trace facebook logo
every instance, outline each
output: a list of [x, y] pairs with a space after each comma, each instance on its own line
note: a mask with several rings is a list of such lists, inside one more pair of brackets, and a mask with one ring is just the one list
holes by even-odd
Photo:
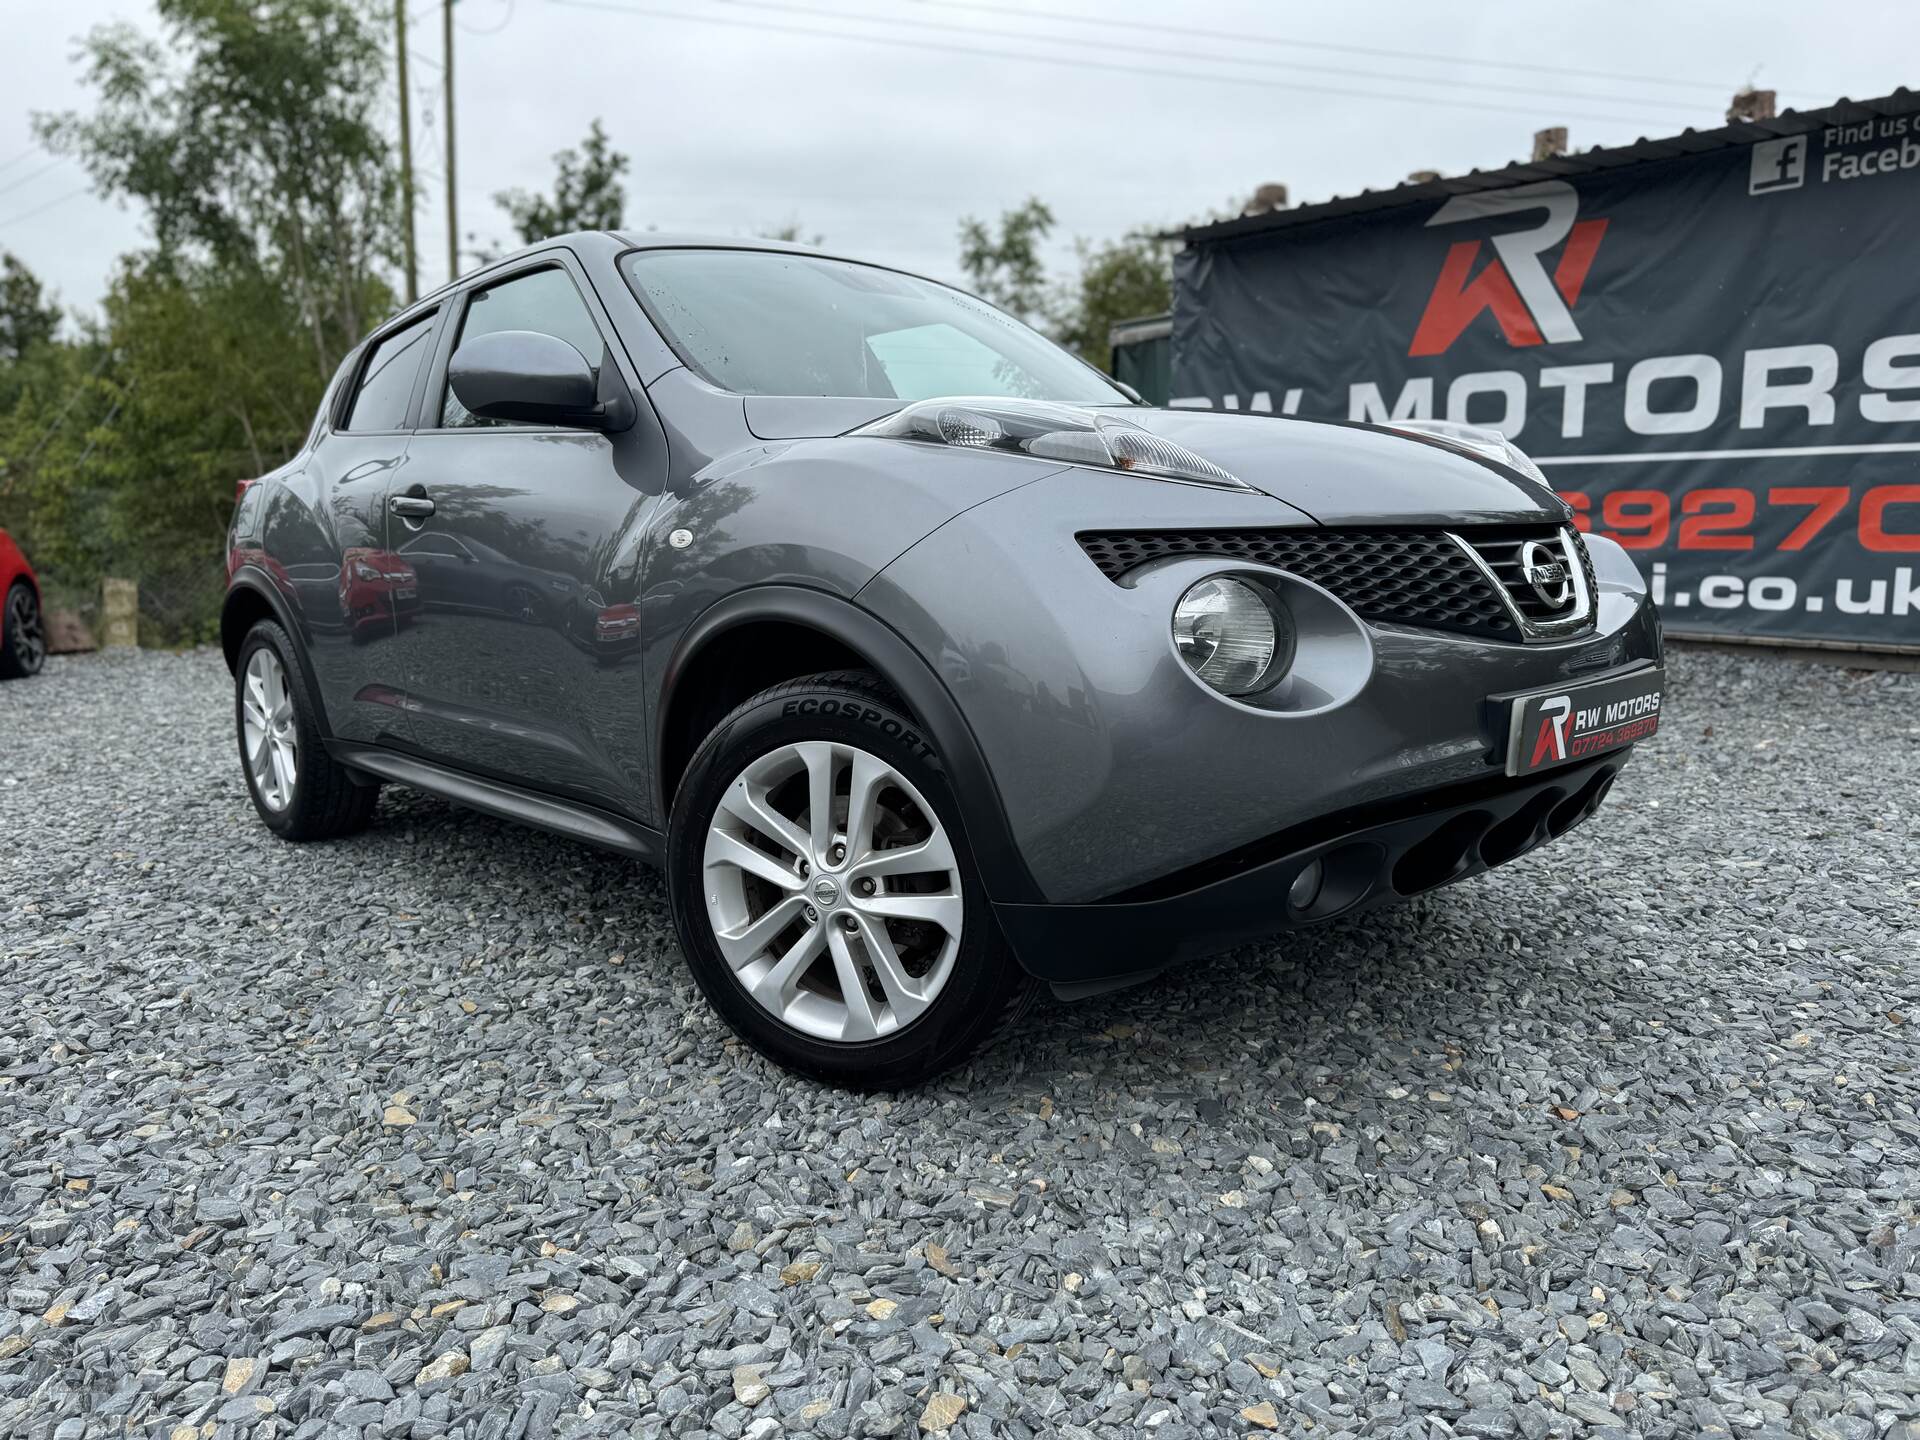
[[1808, 137], [1800, 135], [1754, 144], [1751, 153], [1749, 194], [1754, 195], [1802, 187], [1805, 179]]

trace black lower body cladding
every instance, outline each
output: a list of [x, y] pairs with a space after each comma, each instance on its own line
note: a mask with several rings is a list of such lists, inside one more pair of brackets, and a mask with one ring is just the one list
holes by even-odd
[[[1002, 928], [1029, 971], [1060, 987], [1139, 975], [1270, 935], [1383, 905], [1482, 873], [1562, 835], [1595, 813], [1627, 759], [1623, 751], [1596, 760], [1521, 779], [1498, 778], [1332, 815], [1105, 902], [1061, 905], [1000, 904], [995, 907]], [[1297, 902], [1294, 884], [1315, 866], [1307, 899]]]

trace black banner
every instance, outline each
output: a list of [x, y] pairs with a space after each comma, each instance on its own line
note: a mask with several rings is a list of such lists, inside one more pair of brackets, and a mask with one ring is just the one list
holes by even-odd
[[1887, 648], [1920, 647], [1920, 173], [1920, 115], [1896, 115], [1741, 147], [1190, 246], [1176, 260], [1173, 403], [1368, 420], [1443, 418], [1499, 428], [1533, 456], [1588, 529], [1610, 535], [1635, 554], [1674, 633], [1828, 641]]

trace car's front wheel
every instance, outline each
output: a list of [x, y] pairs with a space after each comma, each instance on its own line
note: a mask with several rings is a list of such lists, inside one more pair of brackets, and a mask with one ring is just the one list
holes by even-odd
[[0, 611], [0, 678], [24, 678], [39, 673], [47, 653], [46, 637], [37, 593], [26, 580], [17, 580], [10, 588]]
[[256, 623], [242, 643], [235, 668], [236, 728], [243, 771], [251, 797], [262, 821], [280, 837], [294, 841], [322, 840], [346, 835], [366, 827], [377, 802], [377, 785], [352, 775], [326, 752], [302, 659], [284, 629], [270, 620]]
[[872, 675], [845, 671], [788, 682], [753, 697], [718, 724], [695, 754], [674, 805], [669, 842], [669, 880], [676, 923], [693, 975], [716, 1010], [754, 1047], [789, 1069], [832, 1083], [878, 1089], [914, 1085], [959, 1063], [1017, 1008], [1030, 986], [1000, 934], [957, 821], [950, 783], [937, 753], [889, 690]]

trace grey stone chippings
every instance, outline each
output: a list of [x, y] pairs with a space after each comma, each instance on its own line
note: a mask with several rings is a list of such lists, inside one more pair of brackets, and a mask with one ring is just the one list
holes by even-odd
[[0, 685], [0, 1435], [495, 1438], [915, 1435], [937, 1396], [967, 1437], [1243, 1436], [1273, 1413], [1283, 1434], [1334, 1437], [1764, 1436], [1920, 1440], [1920, 677], [1696, 653], [1674, 654], [1668, 714], [1590, 825], [1483, 878], [1070, 1007], [1047, 1002], [962, 1071], [915, 1093], [860, 1098], [790, 1078], [736, 1043], [700, 1000], [680, 960], [658, 877], [643, 868], [396, 789], [364, 836], [305, 848], [275, 841], [253, 816], [233, 751], [231, 685], [215, 652], [55, 659], [37, 681]]

